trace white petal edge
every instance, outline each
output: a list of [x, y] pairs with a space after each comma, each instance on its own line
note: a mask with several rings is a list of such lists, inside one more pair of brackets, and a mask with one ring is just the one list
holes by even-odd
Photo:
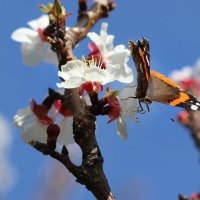
[[125, 122], [125, 120], [120, 117], [117, 119], [117, 132], [120, 137], [124, 139], [127, 139], [127, 126]]
[[23, 43], [30, 43], [30, 44], [34, 41], [31, 39], [38, 36], [38, 33], [35, 31], [28, 28], [20, 28], [16, 30], [12, 33], [11, 38], [15, 41]]
[[42, 29], [46, 28], [49, 24], [49, 20], [48, 15], [42, 15], [42, 16], [34, 20], [29, 21], [27, 24], [33, 29], [37, 31], [38, 29]]
[[85, 77], [84, 75], [85, 81], [95, 81], [100, 83], [104, 85], [105, 84], [109, 81], [107, 80], [106, 79], [106, 70], [103, 70], [98, 67], [94, 66], [90, 68], [85, 71]]
[[45, 63], [53, 64], [57, 66], [58, 66], [58, 59], [56, 55], [56, 53], [51, 50], [50, 46], [48, 46], [45, 53], [44, 60]]
[[[57, 87], [60, 88], [64, 88], [69, 89], [76, 88], [80, 87], [83, 82], [83, 80], [79, 77], [70, 77], [65, 81], [60, 83], [56, 83]], [[60, 77], [62, 77], [61, 75]]]
[[22, 53], [22, 56], [24, 64], [28, 65], [29, 66], [34, 66], [39, 64], [43, 58], [45, 54], [45, 48], [43, 44], [41, 43], [30, 44], [28, 43], [22, 43], [21, 49]]
[[23, 128], [22, 126], [22, 131], [21, 135], [23, 139], [26, 143], [29, 143], [33, 141], [37, 141], [46, 143], [47, 141], [47, 136], [46, 129], [47, 131], [47, 126], [40, 123], [36, 121], [35, 122], [28, 124], [26, 124]]
[[98, 46], [101, 45], [101, 39], [99, 35], [97, 33], [93, 32], [89, 32], [87, 35], [90, 39], [91, 40]]
[[75, 143], [73, 136], [73, 130], [72, 126], [73, 122], [73, 117], [64, 117], [63, 120], [60, 121], [58, 125], [60, 126], [60, 130], [61, 130], [60, 134], [59, 134], [57, 142], [62, 145], [67, 145]]
[[182, 82], [180, 81], [186, 80], [192, 77], [193, 73], [193, 69], [191, 67], [187, 66], [183, 67], [182, 69], [178, 70], [176, 70], [172, 71], [170, 75], [169, 74], [169, 78], [176, 82], [177, 83]]

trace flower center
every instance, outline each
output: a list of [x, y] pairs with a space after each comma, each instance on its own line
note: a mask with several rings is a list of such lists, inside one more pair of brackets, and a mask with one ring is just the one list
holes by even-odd
[[97, 63], [101, 63], [101, 69], [106, 69], [106, 66], [105, 59], [101, 53], [100, 49], [93, 43], [89, 43], [88, 46], [91, 52], [88, 56], [88, 60], [90, 60], [94, 59]]

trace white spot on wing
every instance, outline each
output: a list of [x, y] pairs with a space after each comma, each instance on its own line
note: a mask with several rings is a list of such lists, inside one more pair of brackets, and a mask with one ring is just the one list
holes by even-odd
[[191, 109], [193, 110], [197, 110], [198, 108], [199, 107], [195, 105], [191, 105]]
[[195, 103], [197, 104], [195, 105], [200, 106], [200, 103], [198, 102]]

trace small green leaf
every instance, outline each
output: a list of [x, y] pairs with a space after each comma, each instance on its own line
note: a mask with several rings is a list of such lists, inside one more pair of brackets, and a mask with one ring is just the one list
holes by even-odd
[[115, 96], [119, 95], [119, 91], [118, 90], [114, 90], [113, 92], [112, 90], [112, 97], [117, 97]]
[[53, 8], [53, 4], [52, 3], [48, 3], [47, 8], [48, 6], [49, 11]]
[[117, 97], [115, 96], [119, 95], [119, 91], [117, 90], [110, 90], [110, 89], [108, 86], [106, 89], [106, 96], [109, 97]]
[[65, 15], [66, 13], [65, 7], [63, 5], [62, 7], [62, 14]]
[[48, 13], [49, 12], [49, 8], [44, 5], [39, 5], [40, 10], [45, 13]]
[[54, 4], [49, 3], [47, 6], [43, 5], [39, 5], [40, 10], [45, 13], [50, 13], [52, 9], [53, 5]]
[[60, 0], [55, 0], [54, 3], [55, 11], [57, 15], [58, 16], [62, 15], [62, 9], [63, 11], [62, 6]]

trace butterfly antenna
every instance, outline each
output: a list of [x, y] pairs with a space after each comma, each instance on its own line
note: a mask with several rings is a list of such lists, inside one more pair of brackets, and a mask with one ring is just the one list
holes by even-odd
[[156, 104], [160, 110], [173, 122], [176, 121], [171, 117], [170, 116], [166, 111], [166, 110], [163, 109], [159, 104], [155, 102], [155, 106]]

